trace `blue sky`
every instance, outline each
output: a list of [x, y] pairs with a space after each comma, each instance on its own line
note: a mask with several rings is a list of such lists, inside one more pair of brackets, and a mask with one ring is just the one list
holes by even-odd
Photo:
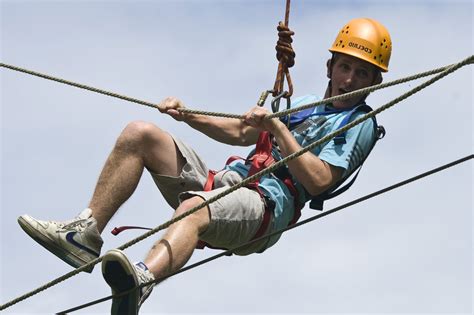
[[[465, 313], [472, 313], [472, 161], [287, 233], [276, 246], [261, 255], [224, 258], [171, 279], [158, 287], [142, 309], [143, 314], [231, 313], [235, 314], [364, 313]], [[284, 18], [284, 1], [1, 1], [1, 61], [153, 102], [171, 95], [180, 97], [190, 108], [242, 114], [256, 102], [261, 92], [272, 87], [277, 66], [274, 49], [277, 23]], [[102, 166], [118, 135], [130, 120], [149, 120], [194, 145], [212, 169], [219, 169], [230, 154], [245, 155], [248, 149], [222, 145], [152, 109], [3, 69], [1, 73], [1, 274], [0, 303], [4, 303], [69, 271], [70, 267], [34, 243], [18, 226], [15, 219], [26, 212], [41, 219], [68, 220], [86, 207]], [[394, 47], [387, 81], [460, 61], [473, 53], [473, 4], [468, 1], [365, 1], [347, 2], [293, 1], [290, 26], [295, 32], [296, 66], [291, 69], [296, 95], [323, 93], [327, 83], [325, 64], [330, 55], [327, 50], [342, 25], [354, 17], [372, 17], [383, 23], [390, 31]], [[401, 180], [473, 153], [472, 66], [462, 69], [377, 117], [388, 134], [374, 149], [353, 189], [325, 205], [328, 209]], [[97, 266], [92, 274], [82, 274], [5, 311], [5, 314], [50, 314], [110, 294]], [[135, 194], [121, 209], [108, 225], [158, 225], [170, 218], [171, 212], [146, 172]], [[367, 101], [377, 108], [420, 82], [413, 82], [371, 94]], [[135, 230], [115, 237], [105, 232], [103, 253], [139, 235]], [[140, 260], [156, 238], [149, 239], [125, 251], [134, 260]], [[77, 313], [88, 314], [107, 314], [110, 305], [105, 303]], [[193, 262], [215, 253], [208, 250], [196, 253]], [[311, 210], [305, 209], [304, 218], [316, 214]]]

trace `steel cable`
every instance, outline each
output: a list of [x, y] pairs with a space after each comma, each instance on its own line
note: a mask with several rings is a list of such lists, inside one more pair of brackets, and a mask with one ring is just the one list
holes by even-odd
[[265, 235], [259, 238], [250, 241], [202, 260], [185, 267], [165, 277], [144, 283], [139, 286], [116, 295], [112, 295], [89, 302], [57, 313], [58, 314], [65, 314], [104, 302], [113, 298], [122, 296], [132, 292], [132, 291], [152, 284], [156, 284], [178, 274], [185, 272], [229, 254], [230, 254], [236, 250], [247, 246], [251, 244], [285, 232], [308, 223], [312, 222], [328, 215], [336, 212], [390, 191], [439, 172], [467, 161], [474, 158], [472, 154], [415, 176], [397, 183], [356, 199], [332, 209], [328, 210], [292, 225]]

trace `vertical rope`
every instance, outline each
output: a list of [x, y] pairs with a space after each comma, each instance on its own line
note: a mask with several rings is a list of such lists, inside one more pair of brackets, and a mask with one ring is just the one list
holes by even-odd
[[276, 48], [277, 52], [277, 58], [279, 62], [277, 73], [272, 95], [275, 97], [283, 93], [284, 84], [285, 76], [287, 81], [288, 86], [288, 90], [284, 97], [286, 98], [290, 97], [293, 93], [293, 86], [289, 70], [294, 64], [294, 60], [295, 54], [291, 46], [292, 40], [291, 36], [295, 34], [288, 28], [289, 24], [289, 20], [291, 0], [287, 0], [286, 3], [285, 18], [284, 23], [280, 21], [277, 28], [279, 37]]
[[290, 12], [291, 0], [287, 0], [286, 2], [285, 19], [285, 25], [288, 26], [289, 24], [289, 16]]

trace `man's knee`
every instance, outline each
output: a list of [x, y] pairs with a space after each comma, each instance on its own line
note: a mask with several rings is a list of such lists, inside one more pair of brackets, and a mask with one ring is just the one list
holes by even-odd
[[151, 141], [158, 141], [164, 132], [159, 128], [155, 125], [151, 123], [143, 121], [132, 121], [125, 127], [117, 141], [117, 146], [120, 146], [136, 150], [141, 146], [145, 145]]
[[[207, 228], [210, 222], [211, 217], [210, 216], [210, 211], [207, 205], [201, 208], [195, 212], [189, 215], [182, 219], [184, 221], [197, 227], [199, 232], [200, 233], [204, 232]], [[204, 202], [205, 200], [198, 196], [195, 196], [188, 199], [184, 200], [176, 210], [175, 217], [183, 214], [198, 206]]]

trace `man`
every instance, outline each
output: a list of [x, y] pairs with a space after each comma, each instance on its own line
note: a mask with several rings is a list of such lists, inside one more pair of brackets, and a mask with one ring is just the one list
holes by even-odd
[[[374, 121], [368, 120], [348, 131], [343, 142], [330, 141], [289, 162], [287, 170], [296, 193], [291, 191], [279, 174], [265, 175], [259, 181], [258, 187], [243, 187], [173, 224], [152, 248], [143, 262], [133, 264], [120, 250], [111, 250], [105, 254], [102, 265], [102, 272], [113, 293], [123, 292], [143, 283], [163, 277], [180, 268], [189, 260], [200, 239], [213, 247], [233, 248], [254, 238], [257, 232], [269, 233], [286, 226], [295, 219], [295, 204], [303, 203], [329, 189], [346, 177], [364, 160], [375, 140]], [[132, 122], [121, 133], [102, 171], [89, 206], [74, 219], [68, 222], [40, 221], [26, 215], [19, 217], [19, 224], [36, 241], [70, 265], [79, 267], [98, 257], [103, 243], [100, 235], [108, 222], [118, 209], [133, 193], [145, 168], [150, 172], [157, 186], [167, 201], [175, 210], [174, 216], [180, 215], [242, 180], [248, 175], [251, 165], [242, 161], [234, 161], [214, 176], [212, 190], [205, 190], [209, 169], [196, 153], [181, 141], [153, 124], [144, 122]], [[288, 156], [336, 129], [350, 110], [364, 102], [366, 95], [339, 101], [315, 108], [289, 128], [286, 123], [276, 119], [264, 119], [268, 112], [265, 108], [256, 106], [250, 109], [242, 120], [221, 118], [182, 113], [177, 109], [184, 108], [184, 104], [176, 98], [167, 98], [159, 104], [159, 110], [220, 142], [232, 145], [248, 146], [256, 144], [262, 131], [269, 132], [273, 138], [272, 154], [277, 159]], [[391, 49], [391, 41], [387, 30], [379, 23], [370, 19], [354, 19], [342, 28], [331, 48], [332, 58], [327, 61], [327, 75], [330, 80], [324, 97], [335, 96], [380, 83], [382, 79], [381, 72], [387, 72]], [[153, 286], [148, 286], [112, 300], [112, 314], [137, 314], [140, 306], [150, 293]], [[235, 254], [244, 255], [263, 251], [277, 242], [279, 235], [235, 250]], [[315, 101], [315, 96], [308, 95], [297, 100], [291, 105], [296, 106]], [[271, 222], [267, 225], [263, 225], [266, 216]], [[352, 119], [364, 114], [357, 111]]]

